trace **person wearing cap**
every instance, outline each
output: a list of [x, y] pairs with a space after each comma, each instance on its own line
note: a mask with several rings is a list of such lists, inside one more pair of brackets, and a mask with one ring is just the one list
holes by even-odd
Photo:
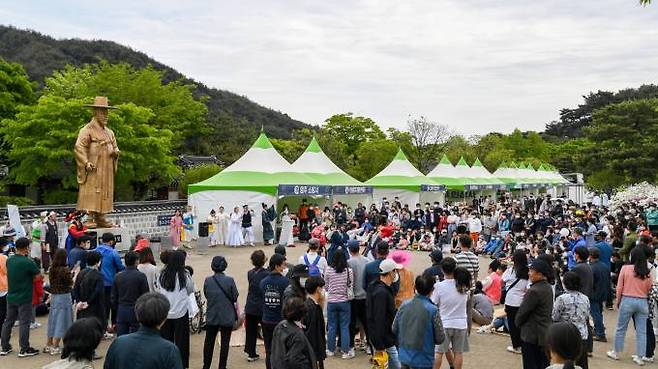
[[283, 305], [289, 299], [294, 297], [298, 297], [305, 301], [306, 298], [305, 283], [309, 276], [309, 267], [304, 264], [297, 264], [292, 267], [290, 272], [289, 279], [290, 283], [286, 288], [284, 292], [284, 296]]
[[292, 270], [294, 266], [295, 265], [287, 261], [287, 255], [286, 246], [281, 245], [277, 245], [274, 250], [274, 253], [283, 256], [285, 261], [285, 266], [283, 271], [283, 275], [287, 277], [289, 279], [291, 278]]
[[134, 308], [137, 299], [142, 295], [149, 292], [148, 282], [145, 274], [144, 274], [137, 269], [137, 264], [139, 257], [135, 251], [129, 251], [124, 257], [126, 269], [116, 274], [111, 289], [111, 302], [113, 310], [117, 312], [116, 325], [117, 323], [117, 337], [123, 335], [135, 332], [139, 328], [139, 324], [135, 315]]
[[318, 269], [320, 276], [324, 276], [327, 266], [327, 261], [325, 257], [319, 254], [320, 244], [320, 240], [316, 238], [311, 238], [308, 242], [308, 248], [307, 252], [299, 257], [298, 264], [303, 264], [309, 267], [309, 275], [316, 276], [311, 269]]
[[396, 345], [396, 337], [392, 329], [392, 327], [396, 313], [395, 306], [394, 294], [392, 286], [399, 279], [397, 271], [403, 267], [390, 259], [386, 259], [381, 261], [378, 266], [379, 272], [379, 278], [371, 283], [367, 289], [366, 305], [368, 321], [368, 335], [370, 344], [372, 345], [376, 354], [383, 351], [387, 351], [389, 362], [389, 369], [400, 369], [401, 365], [399, 361]]
[[424, 271], [422, 275], [426, 275], [432, 277], [436, 281], [441, 281], [445, 278], [441, 268], [440, 263], [443, 258], [443, 254], [441, 249], [434, 249], [429, 255], [432, 265], [426, 269]]
[[239, 318], [238, 313], [234, 305], [238, 299], [239, 293], [233, 278], [224, 274], [228, 264], [225, 258], [221, 254], [213, 257], [211, 264], [211, 268], [214, 274], [206, 278], [204, 282], [203, 291], [207, 301], [206, 326], [206, 334], [204, 342], [203, 355], [203, 369], [209, 369], [212, 362], [214, 347], [216, 342], [217, 334], [220, 333], [221, 337], [219, 364], [219, 369], [225, 369], [227, 364], [231, 334], [233, 330], [233, 326]]
[[368, 260], [364, 256], [360, 254], [360, 246], [358, 241], [351, 239], [348, 243], [348, 248], [351, 256], [348, 260], [348, 264], [353, 273], [354, 287], [354, 298], [351, 302], [350, 339], [350, 347], [354, 347], [354, 337], [359, 331], [357, 322], [360, 322], [361, 328], [361, 345], [360, 349], [365, 350], [367, 349], [365, 342], [364, 336], [367, 331], [366, 300], [366, 291], [362, 282], [365, 276], [365, 270]]
[[599, 261], [602, 262], [610, 271], [611, 265], [611, 261], [613, 250], [612, 246], [606, 241], [608, 234], [603, 231], [599, 231], [595, 238], [595, 242], [594, 247], [599, 250]]
[[515, 321], [515, 325], [519, 327], [521, 332], [523, 367], [525, 369], [544, 369], [549, 365], [549, 361], [544, 350], [546, 333], [552, 321], [553, 301], [553, 291], [551, 285], [547, 282], [547, 277], [554, 272], [550, 265], [544, 261], [536, 258], [529, 267], [529, 279], [532, 284], [526, 293], [516, 314]]

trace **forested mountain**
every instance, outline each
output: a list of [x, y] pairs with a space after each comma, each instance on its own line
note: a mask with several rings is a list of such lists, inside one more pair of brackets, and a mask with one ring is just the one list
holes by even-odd
[[560, 110], [560, 119], [547, 124], [544, 134], [544, 138], [562, 140], [566, 139], [579, 138], [584, 136], [583, 129], [591, 125], [592, 121], [592, 115], [594, 111], [609, 105], [631, 100], [658, 98], [658, 86], [653, 84], [643, 85], [638, 88], [631, 88], [620, 90], [616, 92], [604, 91], [600, 90], [595, 93], [591, 92], [587, 95], [583, 96], [584, 103], [575, 108], [564, 108]]
[[158, 62], [147, 55], [111, 41], [97, 40], [64, 39], [58, 40], [34, 31], [24, 30], [0, 25], [0, 56], [10, 62], [16, 62], [24, 66], [30, 78], [41, 85], [46, 77], [50, 76], [53, 71], [62, 69], [68, 64], [76, 66], [105, 60], [111, 63], [125, 62], [137, 68], [142, 68], [149, 65], [164, 72], [165, 81], [182, 80], [188, 83], [193, 83], [197, 86], [195, 96], [207, 96], [208, 122], [212, 125], [221, 125], [225, 133], [227, 125], [230, 132], [247, 130], [252, 131], [258, 129], [262, 126], [269, 135], [280, 138], [289, 138], [294, 129], [309, 127], [307, 124], [293, 119], [286, 114], [262, 106], [246, 98], [227, 91], [208, 87], [196, 81], [191, 80], [172, 68]]

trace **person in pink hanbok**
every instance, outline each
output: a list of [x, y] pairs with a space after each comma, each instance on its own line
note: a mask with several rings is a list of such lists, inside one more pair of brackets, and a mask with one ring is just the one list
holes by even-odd
[[180, 210], [177, 209], [171, 219], [170, 224], [170, 237], [172, 241], [172, 245], [175, 250], [180, 246], [181, 242], [181, 235], [183, 224], [182, 216]]

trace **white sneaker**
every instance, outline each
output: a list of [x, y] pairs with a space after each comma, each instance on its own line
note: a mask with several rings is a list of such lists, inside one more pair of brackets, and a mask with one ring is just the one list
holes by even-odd
[[32, 329], [36, 329], [42, 326], [41, 325], [41, 324], [37, 322], [33, 322], [35, 323], [31, 323], [29, 328]]
[[60, 355], [61, 353], [61, 349], [58, 347], [51, 347], [50, 352], [49, 350], [50, 355], [55, 356]]
[[334, 352], [332, 351], [326, 350], [326, 356], [328, 357], [332, 357], [334, 356]]
[[492, 327], [488, 325], [483, 325], [485, 326], [482, 326], [477, 329], [477, 333], [480, 334], [489, 334], [491, 333], [491, 329]]
[[646, 357], [642, 357], [642, 360], [645, 362], [649, 363], [653, 363], [654, 361], [654, 357], [648, 357], [644, 356]]
[[522, 354], [522, 352], [520, 348], [515, 348], [512, 346], [507, 346], [506, 350], [509, 352], [517, 354]]
[[632, 355], [632, 361], [639, 366], [644, 366], [645, 364], [643, 360], [638, 356], [636, 355]]
[[613, 350], [609, 351], [607, 351], [606, 355], [610, 358], [614, 360], [619, 360], [619, 357], [617, 353]]
[[355, 357], [355, 353], [354, 349], [350, 349], [347, 353], [343, 353], [343, 354], [341, 358], [344, 359], [351, 359]]

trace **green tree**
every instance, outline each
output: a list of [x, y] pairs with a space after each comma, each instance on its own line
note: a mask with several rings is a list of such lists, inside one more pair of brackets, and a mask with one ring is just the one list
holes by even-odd
[[396, 154], [398, 149], [398, 145], [394, 141], [386, 139], [380, 139], [360, 145], [356, 153], [358, 160], [354, 162], [352, 166], [346, 171], [355, 178], [361, 181], [365, 181], [376, 175], [388, 165]]
[[196, 100], [192, 93], [196, 86], [177, 81], [163, 83], [163, 72], [156, 70], [150, 66], [142, 69], [135, 69], [126, 63], [112, 64], [102, 60], [99, 64], [89, 64], [79, 68], [68, 66], [63, 70], [55, 72], [52, 77], [46, 78], [44, 90], [44, 94], [68, 99], [91, 98], [98, 95], [107, 96], [112, 104], [134, 103], [136, 105], [150, 109], [155, 114], [148, 123], [159, 129], [167, 129], [173, 132], [173, 148], [175, 153], [206, 154], [210, 151], [205, 138], [213, 132], [206, 121], [207, 109], [203, 100]]
[[197, 183], [207, 179], [213, 176], [221, 171], [222, 167], [216, 164], [204, 164], [202, 165], [195, 166], [184, 171], [184, 173], [179, 177], [178, 181], [179, 195], [183, 198], [187, 198], [187, 190], [189, 185]]
[[[9, 63], [0, 57], [0, 129], [2, 126], [1, 120], [13, 117], [21, 105], [32, 104], [36, 99], [33, 86], [23, 68], [20, 64], [14, 63]], [[0, 134], [0, 164], [7, 160], [6, 154], [9, 149], [9, 146], [4, 139], [3, 135]]]
[[451, 133], [448, 126], [427, 120], [425, 117], [421, 116], [417, 118], [410, 117], [407, 121], [407, 133], [410, 138], [412, 146], [411, 156], [414, 163], [420, 171], [426, 173], [430, 171], [438, 156], [440, 145], [446, 142], [450, 137]]
[[335, 139], [345, 143], [347, 147], [347, 151], [348, 155], [353, 156], [357, 151], [362, 143], [385, 139], [386, 137], [377, 124], [370, 118], [358, 116], [355, 117], [352, 113], [335, 114], [327, 119], [322, 129]]
[[[53, 190], [73, 193], [77, 190], [76, 169], [73, 149], [79, 129], [91, 119], [91, 109], [83, 106], [90, 99], [65, 99], [60, 96], [41, 96], [36, 105], [22, 105], [14, 119], [4, 119], [0, 132], [4, 134], [11, 146], [8, 155], [13, 165], [9, 178], [13, 183], [37, 187], [43, 192]], [[155, 117], [152, 110], [130, 103], [118, 105], [119, 109], [110, 111], [108, 120], [109, 126], [115, 133], [121, 153], [117, 175], [115, 177], [115, 191], [117, 200], [131, 200], [135, 197], [142, 198], [156, 188], [169, 184], [179, 171], [175, 165], [172, 153], [172, 143], [173, 135], [170, 130], [157, 128], [149, 122]], [[58, 194], [57, 198], [66, 198], [66, 194]]]
[[607, 182], [604, 176], [595, 177], [600, 179], [598, 187], [610, 187], [620, 184], [629, 184], [644, 181], [655, 182], [658, 169], [658, 99], [641, 99], [621, 102], [617, 104], [607, 106], [594, 112], [591, 126], [585, 132], [588, 139], [595, 143], [585, 155], [586, 164], [595, 165], [597, 169], [593, 175], [598, 171], [617, 174]]
[[270, 140], [275, 149], [289, 162], [292, 163], [303, 153], [307, 146], [308, 142], [305, 143], [300, 140], [290, 139], [292, 140], [278, 139], [271, 138]]

